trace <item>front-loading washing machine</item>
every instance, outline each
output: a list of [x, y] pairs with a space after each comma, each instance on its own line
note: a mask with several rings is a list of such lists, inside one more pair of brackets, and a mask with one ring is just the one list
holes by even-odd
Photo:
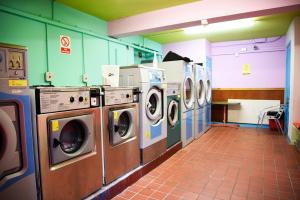
[[35, 160], [34, 143], [36, 136], [33, 132], [31, 101], [30, 96], [30, 91], [27, 86], [27, 49], [24, 47], [0, 44], [0, 128], [0, 199], [19, 200], [17, 199], [31, 200], [38, 199], [38, 177], [37, 169], [35, 165]]
[[182, 96], [181, 103], [181, 135], [182, 145], [185, 146], [190, 143], [194, 140], [194, 133], [195, 135], [194, 126], [195, 123], [194, 118], [194, 113], [195, 93], [193, 64], [180, 60], [178, 61], [171, 61], [159, 63], [158, 67], [165, 70], [166, 78], [167, 82], [171, 82], [178, 81], [181, 85], [181, 98]]
[[120, 86], [132, 87], [138, 87], [140, 91], [139, 100], [140, 98], [139, 109], [139, 118], [140, 116], [139, 125], [140, 146], [141, 152], [141, 162], [145, 164], [157, 158], [166, 151], [167, 135], [167, 128], [166, 113], [167, 109], [166, 86], [164, 73], [163, 69], [148, 67], [141, 65], [135, 66], [128, 66], [120, 67]]
[[103, 148], [104, 154], [104, 178], [105, 184], [108, 184], [140, 165], [140, 160], [139, 137], [138, 131], [139, 121], [138, 88], [122, 87], [101, 87], [102, 95], [102, 112], [103, 136], [104, 144]]
[[168, 121], [167, 130], [167, 148], [169, 148], [177, 143], [181, 141], [181, 84], [179, 83], [167, 83], [167, 117]]
[[206, 89], [205, 85], [206, 77], [204, 68], [202, 64], [194, 64], [195, 85], [195, 99], [196, 97], [195, 104], [195, 130], [195, 138], [197, 138], [199, 137], [205, 132], [204, 127], [205, 122], [205, 117], [203, 117], [205, 113], [206, 99]]
[[39, 161], [41, 178], [41, 190], [43, 199], [81, 199], [100, 189], [102, 185], [102, 165], [100, 128], [100, 112], [99, 108], [91, 108], [90, 99], [90, 88], [84, 87], [37, 87], [35, 90], [37, 118], [37, 126]]
[[206, 57], [206, 65], [204, 69], [205, 73], [205, 93], [206, 99], [204, 115], [205, 120], [204, 125], [204, 131], [208, 131], [211, 127], [211, 110], [212, 92], [212, 61], [210, 57]]

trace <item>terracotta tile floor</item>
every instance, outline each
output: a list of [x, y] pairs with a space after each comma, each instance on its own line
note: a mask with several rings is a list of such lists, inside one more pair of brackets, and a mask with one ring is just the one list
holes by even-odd
[[208, 133], [178, 152], [172, 157], [114, 198], [118, 200], [130, 199], [135, 200], [154, 199], [164, 199], [168, 200], [183, 199], [190, 200], [199, 199], [221, 199], [242, 200], [246, 199], [253, 200], [260, 199], [273, 200], [300, 200], [300, 154], [295, 147], [287, 144], [286, 139], [277, 132], [272, 132], [267, 129], [243, 128], [236, 129], [232, 128], [217, 127], [211, 129]]

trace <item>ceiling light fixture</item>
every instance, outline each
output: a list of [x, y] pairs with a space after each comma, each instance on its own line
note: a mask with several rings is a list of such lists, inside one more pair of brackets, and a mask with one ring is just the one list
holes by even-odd
[[236, 20], [223, 22], [210, 24], [205, 25], [197, 26], [186, 28], [183, 29], [185, 34], [195, 34], [213, 32], [218, 31], [229, 30], [245, 28], [250, 27], [255, 25], [255, 20], [252, 18], [248, 18], [246, 19]]

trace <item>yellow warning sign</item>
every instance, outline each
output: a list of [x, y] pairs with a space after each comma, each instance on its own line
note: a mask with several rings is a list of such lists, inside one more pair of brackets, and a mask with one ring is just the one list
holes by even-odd
[[244, 64], [243, 66], [242, 73], [243, 75], [247, 75], [251, 74], [251, 69], [249, 64]]
[[27, 80], [9, 80], [9, 87], [26, 87], [27, 85]]
[[52, 120], [52, 131], [55, 132], [53, 131], [58, 131], [59, 129], [59, 125], [58, 120]]
[[150, 132], [148, 131], [147, 130], [145, 134], [146, 138], [146, 139], [150, 139]]
[[117, 120], [118, 118], [118, 112], [114, 112], [114, 120]]

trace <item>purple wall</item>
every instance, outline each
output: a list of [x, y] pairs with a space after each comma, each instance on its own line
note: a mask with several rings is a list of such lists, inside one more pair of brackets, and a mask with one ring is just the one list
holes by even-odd
[[[213, 79], [212, 84], [213, 88], [285, 88], [285, 37], [275, 37], [273, 38], [238, 41], [230, 42], [226, 42], [212, 43], [211, 47], [212, 59], [212, 73]], [[242, 68], [244, 64], [249, 64], [251, 69], [251, 75], [242, 75]], [[259, 49], [253, 50], [255, 45]]]
[[[171, 50], [184, 56], [190, 57], [195, 62], [202, 62], [204, 53], [211, 54], [212, 60], [212, 84], [213, 88], [284, 88], [285, 84], [285, 37], [275, 37], [271, 38], [266, 38], [249, 40], [211, 43], [211, 52], [207, 50], [206, 40], [196, 40], [184, 42], [168, 44], [163, 46], [163, 55], [164, 55]], [[251, 69], [251, 75], [242, 75], [242, 68], [244, 64], [249, 64]], [[254, 51], [254, 45], [258, 47], [258, 49]]]
[[199, 62], [203, 62], [204, 59], [206, 54], [210, 54], [210, 50], [208, 41], [204, 39], [198, 39], [200, 40], [195, 40], [183, 42], [173, 43], [167, 44], [163, 46], [163, 57], [170, 51], [172, 51], [180, 55], [188, 57], [197, 63]]

